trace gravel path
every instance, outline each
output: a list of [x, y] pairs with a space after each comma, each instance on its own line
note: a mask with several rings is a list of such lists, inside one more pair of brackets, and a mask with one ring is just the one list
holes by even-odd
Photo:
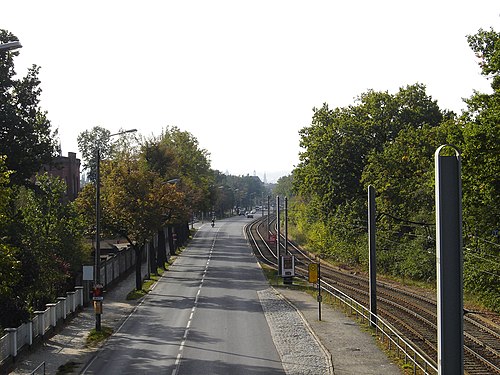
[[258, 292], [258, 295], [271, 331], [276, 348], [282, 360], [282, 364], [285, 371], [288, 375], [328, 375], [333, 374], [332, 364], [328, 352], [321, 344], [305, 320], [299, 312], [273, 288], [269, 288]]

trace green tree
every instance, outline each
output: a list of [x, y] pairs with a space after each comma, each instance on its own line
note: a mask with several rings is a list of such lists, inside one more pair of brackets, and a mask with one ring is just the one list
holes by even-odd
[[95, 126], [89, 131], [85, 131], [79, 134], [77, 138], [78, 148], [82, 156], [82, 165], [83, 169], [88, 170], [88, 177], [90, 181], [95, 182], [97, 174], [97, 154], [99, 150], [101, 160], [109, 159], [111, 152], [110, 131], [99, 126]]
[[200, 148], [197, 139], [190, 133], [186, 131], [182, 131], [176, 127], [168, 127], [163, 130], [161, 135], [157, 137], [152, 137], [143, 144], [141, 155], [149, 169], [157, 173], [166, 181], [174, 179], [179, 179], [178, 188], [182, 190], [186, 197], [186, 203], [189, 212], [209, 209], [210, 195], [210, 187], [214, 184], [212, 172], [210, 166], [209, 153], [205, 150]]
[[[370, 166], [370, 155], [382, 153], [385, 147], [395, 142], [400, 132], [413, 129], [416, 133], [424, 127], [434, 128], [446, 117], [451, 117], [451, 114], [442, 112], [435, 101], [426, 94], [424, 85], [416, 84], [401, 88], [394, 96], [386, 92], [376, 92], [371, 90], [359, 96], [355, 105], [331, 110], [326, 103], [321, 109], [314, 109], [312, 124], [300, 131], [301, 139], [301, 146], [304, 150], [300, 155], [300, 163], [294, 171], [294, 188], [300, 196], [302, 201], [308, 205], [307, 226], [319, 221], [330, 230], [319, 233], [316, 241], [324, 241], [321, 237], [326, 233], [334, 239], [333, 244], [345, 242], [347, 232], [358, 233], [358, 227], [366, 226], [366, 209], [366, 191], [362, 182], [363, 171]], [[354, 255], [355, 262], [363, 257]], [[356, 241], [356, 236], [351, 239]]]
[[59, 179], [46, 174], [37, 176], [36, 185], [38, 190], [21, 189], [17, 200], [22, 224], [22, 231], [19, 240], [22, 245], [23, 283], [22, 287], [26, 290], [30, 309], [42, 308], [43, 304], [54, 299], [58, 293], [64, 292], [75, 285], [75, 276], [81, 269], [82, 261], [86, 256], [82, 233], [83, 224], [71, 205], [63, 204], [63, 197], [66, 190], [65, 183]]
[[[39, 106], [41, 90], [38, 77], [39, 69], [35, 64], [28, 71], [27, 75], [19, 79], [14, 79], [15, 74], [13, 58], [20, 53], [16, 51], [4, 52], [0, 53], [0, 155], [7, 155], [6, 164], [11, 173], [10, 180], [11, 184], [24, 185], [30, 185], [30, 179], [44, 164], [48, 164], [53, 159], [56, 150], [55, 139], [55, 134], [51, 134], [51, 125], [46, 113]], [[4, 43], [17, 40], [15, 36], [7, 31], [0, 29], [0, 42]]]
[[293, 186], [293, 174], [288, 175], [280, 177], [278, 180], [273, 192], [274, 194], [275, 195], [279, 195], [288, 197], [292, 197], [294, 195]]
[[301, 139], [300, 145], [304, 150], [300, 155], [300, 162], [295, 172], [295, 187], [299, 193], [307, 195], [318, 206], [320, 216], [326, 217], [334, 212], [336, 206], [365, 194], [360, 183], [362, 172], [368, 162], [369, 153], [381, 151], [388, 142], [392, 142], [402, 129], [409, 127], [418, 129], [425, 124], [436, 126], [444, 119], [436, 102], [425, 93], [425, 86], [418, 84], [401, 88], [395, 96], [385, 92], [369, 91], [358, 98], [357, 105], [330, 110], [326, 103], [321, 109], [314, 109], [312, 124], [300, 131]]
[[464, 284], [469, 291], [485, 300], [489, 306], [500, 312], [500, 266], [498, 232], [500, 225], [500, 184], [499, 180], [500, 168], [500, 34], [492, 29], [486, 31], [481, 29], [474, 35], [468, 36], [469, 45], [479, 59], [479, 64], [482, 74], [491, 81], [493, 93], [487, 94], [476, 92], [466, 100], [467, 109], [461, 118], [461, 125], [463, 129], [463, 143], [459, 145], [462, 153], [463, 211], [464, 220], [466, 224], [465, 233], [467, 237], [464, 259]]
[[[102, 160], [101, 165], [101, 223], [104, 236], [119, 236], [125, 238], [135, 251], [136, 259], [136, 287], [139, 291], [142, 287], [141, 272], [141, 265], [144, 246], [168, 220], [176, 220], [179, 216], [186, 217], [187, 213], [184, 204], [184, 195], [176, 189], [174, 185], [167, 183], [155, 172], [145, 169], [138, 160], [137, 155], [126, 155], [122, 154], [120, 158], [112, 160]], [[90, 184], [85, 186], [75, 203], [81, 213], [85, 218], [89, 232], [95, 231], [95, 185]]]
[[12, 190], [9, 186], [10, 184], [9, 177], [10, 173], [6, 169], [4, 161], [5, 157], [0, 157], [0, 224], [0, 262], [0, 328], [14, 327], [16, 322], [12, 318], [20, 308], [22, 301], [16, 295], [14, 287], [19, 281], [20, 277], [20, 265], [17, 256], [18, 249], [8, 242], [7, 231], [8, 223], [11, 219], [9, 208], [12, 198]]
[[425, 125], [419, 128], [408, 128], [401, 130], [393, 142], [387, 144], [381, 152], [373, 152], [369, 157], [369, 162], [363, 173], [362, 180], [365, 191], [369, 185], [376, 186], [377, 218], [377, 245], [379, 269], [387, 273], [416, 279], [435, 280], [435, 245], [434, 208], [435, 204], [434, 189], [434, 154], [437, 147], [450, 142], [449, 136], [461, 132], [454, 120], [449, 120], [441, 125], [432, 127]]

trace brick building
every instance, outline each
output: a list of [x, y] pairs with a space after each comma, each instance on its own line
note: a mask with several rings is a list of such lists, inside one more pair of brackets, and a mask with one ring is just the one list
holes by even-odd
[[57, 156], [50, 165], [46, 165], [42, 168], [41, 173], [46, 172], [53, 176], [60, 177], [66, 183], [67, 189], [65, 198], [69, 201], [73, 201], [77, 196], [80, 190], [80, 159], [76, 158], [76, 153], [72, 152], [68, 152], [68, 156]]

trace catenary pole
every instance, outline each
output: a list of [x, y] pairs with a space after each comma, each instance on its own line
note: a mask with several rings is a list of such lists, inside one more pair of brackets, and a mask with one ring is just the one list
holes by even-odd
[[[438, 358], [438, 375], [446, 375], [463, 374], [464, 370], [463, 307], [463, 265], [462, 242], [461, 165], [459, 152], [453, 145], [442, 145], [435, 151], [435, 189], [436, 211], [436, 240], [437, 288]], [[454, 152], [455, 156], [440, 156], [444, 148], [451, 148]]]

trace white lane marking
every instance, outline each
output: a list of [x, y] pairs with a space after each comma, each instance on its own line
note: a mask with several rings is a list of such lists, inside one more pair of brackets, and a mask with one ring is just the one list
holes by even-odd
[[178, 375], [178, 373], [182, 359], [182, 355], [184, 347], [186, 343], [190, 327], [192, 323], [197, 306], [206, 273], [207, 273], [210, 262], [211, 257], [214, 249], [220, 227], [219, 227], [214, 238], [210, 249], [208, 258], [204, 272], [194, 300], [194, 306], [192, 307], [190, 316], [187, 323], [182, 342], [181, 342], [172, 373], [172, 375]]

